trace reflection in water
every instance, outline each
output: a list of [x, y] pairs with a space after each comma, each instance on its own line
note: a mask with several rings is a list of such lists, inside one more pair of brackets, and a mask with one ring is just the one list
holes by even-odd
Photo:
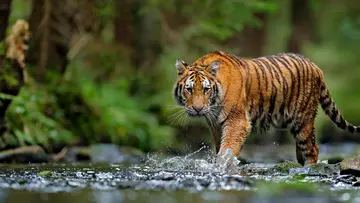
[[92, 194], [94, 202], [99, 203], [104, 203], [102, 202], [111, 203], [120, 203], [124, 201], [125, 199], [124, 195], [122, 191], [118, 190], [103, 191], [99, 190], [101, 191], [92, 191]]
[[[19, 203], [23, 202], [30, 203], [44, 203], [48, 202], [55, 203], [114, 203], [131, 202], [146, 203], [150, 202], [159, 203], [171, 203], [194, 202], [198, 203], [209, 202], [238, 203], [238, 202], [261, 203], [302, 203], [306, 202], [327, 203], [344, 202], [355, 203], [359, 201], [360, 197], [354, 198], [354, 194], [344, 193], [344, 194], [325, 195], [319, 192], [319, 195], [314, 195], [302, 196], [298, 194], [286, 194], [284, 190], [284, 195], [258, 195], [254, 192], [250, 191], [201, 191], [194, 193], [182, 190], [174, 191], [165, 191], [143, 190], [135, 191], [131, 189], [121, 190], [111, 190], [103, 191], [86, 189], [69, 193], [57, 192], [59, 193], [41, 193], [26, 191], [16, 191], [11, 189], [6, 192], [8, 195], [3, 199], [0, 202], [9, 203]], [[345, 194], [349, 197], [346, 200], [337, 198], [342, 196]]]

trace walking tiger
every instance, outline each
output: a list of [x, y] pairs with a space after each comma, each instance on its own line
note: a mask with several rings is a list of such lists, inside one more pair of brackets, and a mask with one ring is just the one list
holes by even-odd
[[319, 150], [315, 140], [314, 123], [319, 103], [324, 111], [337, 126], [352, 133], [360, 133], [360, 127], [354, 126], [346, 121], [341, 114], [330, 95], [323, 78], [323, 74], [316, 64], [300, 54], [288, 53], [283, 53], [269, 56], [250, 59], [244, 59], [231, 54], [220, 51], [216, 51], [205, 54], [190, 65], [179, 59], [176, 60], [176, 65], [178, 77], [174, 87], [174, 98], [179, 105], [184, 107], [189, 116], [204, 116], [209, 124], [214, 139], [216, 154], [221, 154], [227, 149], [231, 149], [234, 156], [238, 156], [245, 141], [252, 128], [257, 128], [266, 131], [272, 126], [276, 128], [289, 129], [296, 140], [296, 154], [298, 162], [303, 165], [317, 163]]

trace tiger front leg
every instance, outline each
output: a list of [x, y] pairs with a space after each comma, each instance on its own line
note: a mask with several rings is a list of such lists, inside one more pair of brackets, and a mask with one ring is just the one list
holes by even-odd
[[230, 116], [225, 122], [222, 127], [222, 134], [220, 148], [219, 152], [217, 155], [217, 162], [221, 162], [223, 163], [227, 161], [223, 159], [228, 159], [228, 156], [232, 155], [231, 156], [231, 157], [237, 159], [238, 156], [240, 152], [247, 137], [251, 130], [251, 126], [250, 121], [246, 120], [245, 117], [245, 113], [243, 116], [239, 117]]

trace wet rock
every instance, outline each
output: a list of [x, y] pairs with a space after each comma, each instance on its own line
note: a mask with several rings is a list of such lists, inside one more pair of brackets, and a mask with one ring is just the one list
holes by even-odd
[[298, 175], [305, 174], [311, 176], [325, 176], [329, 177], [338, 174], [340, 170], [339, 164], [330, 164], [322, 163], [318, 163], [316, 164], [310, 164], [300, 168], [298, 167], [289, 169], [289, 174], [292, 175]]
[[339, 163], [344, 160], [344, 158], [340, 156], [332, 156], [334, 157], [330, 157], [326, 160], [328, 160], [328, 164], [335, 164]]
[[65, 158], [66, 162], [83, 161], [99, 162], [114, 163], [128, 163], [135, 164], [142, 163], [146, 159], [146, 155], [141, 151], [132, 147], [120, 146], [112, 144], [95, 144], [88, 147], [75, 147], [69, 150], [69, 151]]
[[289, 173], [289, 170], [293, 168], [298, 168], [302, 167], [299, 163], [290, 161], [286, 161], [282, 163], [280, 163], [275, 165], [273, 169], [275, 171], [273, 172], [285, 173]]
[[275, 164], [265, 164], [254, 163], [250, 164], [242, 165], [239, 167], [239, 171], [241, 175], [267, 175], [272, 174], [274, 173], [274, 169], [273, 169]]
[[341, 175], [342, 174], [350, 174], [354, 175], [358, 177], [360, 177], [360, 156], [358, 156], [356, 157], [348, 158], [343, 160], [340, 164]]
[[348, 184], [352, 184], [356, 182], [357, 180], [358, 179], [354, 176], [352, 175], [340, 175], [340, 176], [336, 178], [336, 181]]
[[168, 181], [175, 180], [176, 177], [175, 176], [173, 173], [163, 172], [159, 172], [159, 173], [154, 175], [152, 178], [152, 179], [159, 180]]
[[224, 178], [225, 182], [229, 183], [234, 182], [236, 182], [247, 186], [251, 186], [254, 185], [255, 181], [251, 179], [241, 176], [235, 175], [231, 175], [233, 176], [225, 176]]
[[318, 176], [332, 176], [338, 174], [340, 170], [340, 168], [339, 164], [333, 164], [319, 163], [315, 163], [317, 164], [312, 164], [305, 166], [305, 168], [309, 168], [309, 175]]
[[358, 182], [354, 182], [352, 185], [352, 186], [357, 187], [359, 187], [360, 185], [360, 181], [356, 181]]
[[198, 179], [198, 182], [201, 186], [206, 188], [210, 186], [211, 182], [211, 180], [204, 179], [200, 179], [199, 181]]

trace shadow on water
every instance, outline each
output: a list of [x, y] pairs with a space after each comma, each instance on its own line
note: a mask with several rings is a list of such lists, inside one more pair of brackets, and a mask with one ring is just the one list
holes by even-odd
[[[102, 202], [108, 203], [133, 201], [140, 202], [254, 202], [274, 202], [278, 203], [287, 202], [360, 202], [360, 195], [359, 188], [353, 183], [360, 181], [357, 177], [339, 174], [337, 165], [325, 164], [319, 165], [320, 169], [316, 168], [301, 168], [294, 164], [285, 170], [274, 163], [262, 163], [240, 164], [237, 168], [237, 174], [227, 174], [215, 164], [213, 155], [206, 149], [199, 149], [198, 151], [185, 156], [166, 158], [156, 155], [149, 155], [146, 161], [141, 164], [78, 163], [68, 164], [32, 164], [14, 165], [8, 164], [0, 165], [0, 202], [27, 202], [31, 203], [40, 202], [50, 202], [54, 203], [61, 202], [95, 203]], [[335, 155], [341, 152], [336, 150]]]

